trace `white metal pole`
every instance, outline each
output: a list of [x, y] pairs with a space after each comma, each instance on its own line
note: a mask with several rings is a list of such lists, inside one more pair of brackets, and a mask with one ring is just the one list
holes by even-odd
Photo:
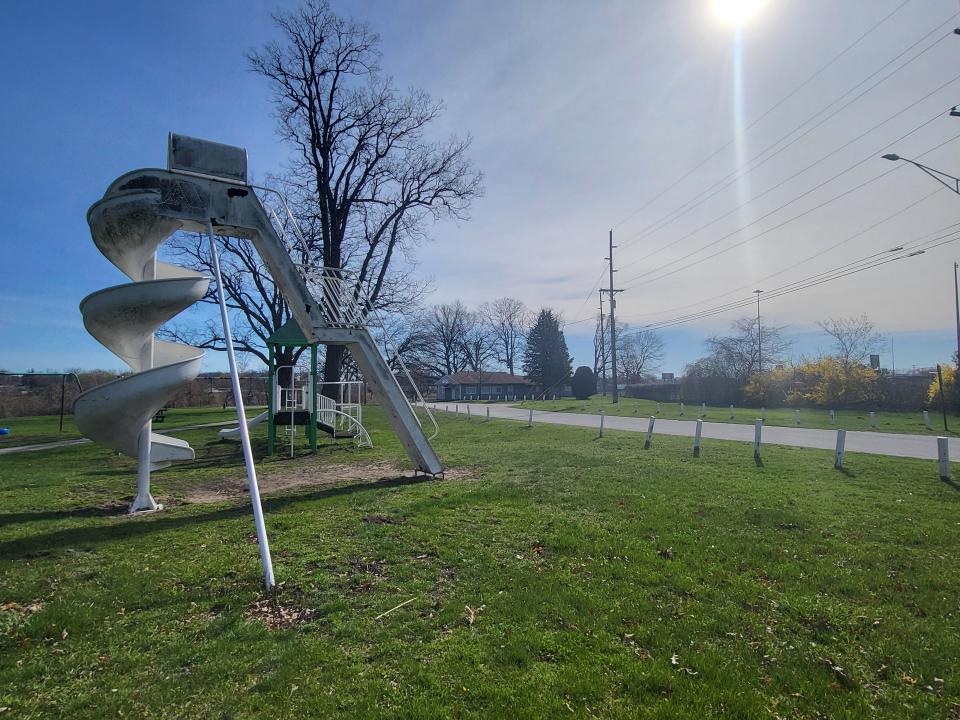
[[661, 407], [661, 403], [659, 402], [657, 402], [657, 408], [656, 413], [659, 414], [660, 414], [662, 409]]
[[729, 410], [730, 414], [729, 419], [734, 419], [735, 413], [733, 404], [731, 404], [729, 408]]
[[939, 471], [940, 480], [951, 480], [951, 473], [949, 451], [949, 441], [947, 437], [937, 437], [938, 449]]
[[703, 423], [702, 419], [698, 419], [696, 422], [695, 436], [694, 441], [693, 451], [693, 455], [696, 459], [700, 456], [701, 442], [701, 436]]
[[252, 450], [241, 391], [221, 274], [219, 259], [211, 221], [208, 220], [208, 233], [212, 263], [214, 270], [221, 316], [234, 396], [240, 434], [248, 480], [248, 488], [252, 504], [259, 549], [264, 571], [266, 589], [272, 589], [275, 584], [272, 562], [263, 514]]
[[795, 409], [795, 413], [794, 413], [796, 425], [800, 425], [801, 423], [800, 417], [800, 413], [799, 409]]
[[605, 413], [601, 410], [600, 417], [599, 437], [603, 437]]
[[649, 449], [651, 445], [655, 422], [655, 416], [650, 416], [649, 421], [648, 428], [646, 434], [644, 446], [644, 449]]
[[532, 427], [533, 425], [533, 410], [532, 407], [529, 411], [528, 422], [528, 427]]
[[843, 469], [845, 450], [845, 439], [846, 431], [840, 428], [837, 432], [835, 462], [835, 468], [839, 469]]
[[[163, 508], [155, 502], [150, 492], [151, 472], [152, 418], [148, 418], [142, 427], [138, 437], [138, 458], [137, 491], [135, 498], [129, 509], [130, 513], [141, 511], [152, 511]], [[141, 349], [139, 370], [142, 372], [153, 368], [155, 339], [152, 334]], [[155, 252], [144, 265], [142, 273], [142, 280], [155, 280], [156, 268], [156, 256]]]
[[759, 460], [761, 457], [761, 444], [763, 420], [758, 418], [755, 422], [755, 431], [754, 454], [755, 459]]
[[870, 412], [870, 415], [869, 413], [871, 427], [875, 429], [877, 428], [877, 419], [876, 412]]
[[931, 429], [931, 427], [929, 415], [929, 411], [925, 410], [923, 412], [923, 421], [927, 429]]

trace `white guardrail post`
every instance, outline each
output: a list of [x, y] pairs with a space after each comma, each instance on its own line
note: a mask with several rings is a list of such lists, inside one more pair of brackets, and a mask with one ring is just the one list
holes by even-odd
[[701, 445], [701, 436], [703, 423], [702, 419], [697, 419], [696, 424], [695, 435], [693, 449], [693, 455], [696, 459], [700, 457]]
[[834, 467], [837, 469], [843, 469], [845, 452], [845, 440], [846, 430], [840, 428], [837, 432], [836, 444], [835, 461]]
[[951, 472], [949, 452], [949, 441], [947, 437], [937, 437], [938, 450], [939, 474], [941, 480], [951, 480]]
[[528, 427], [532, 427], [533, 425], [533, 410], [532, 407], [529, 411], [528, 422]]
[[761, 450], [762, 434], [763, 420], [758, 418], [755, 423], [754, 459], [761, 460]]
[[655, 422], [655, 416], [650, 416], [649, 421], [648, 427], [645, 438], [644, 449], [649, 449], [651, 445]]
[[599, 433], [599, 437], [603, 438], [604, 428], [604, 424], [605, 414], [601, 409], [600, 416]]

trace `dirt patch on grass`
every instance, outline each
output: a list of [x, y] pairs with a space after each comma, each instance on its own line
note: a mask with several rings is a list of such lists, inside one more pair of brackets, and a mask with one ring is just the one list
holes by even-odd
[[[258, 481], [261, 494], [300, 488], [310, 488], [348, 484], [411, 480], [415, 479], [412, 471], [400, 469], [388, 462], [369, 462], [340, 465], [304, 465], [266, 470], [258, 474]], [[214, 503], [245, 496], [247, 492], [247, 478], [245, 474], [232, 477], [210, 481], [201, 486], [186, 490], [184, 500], [190, 503]], [[446, 470], [444, 479], [467, 479], [472, 476], [468, 470], [455, 468]]]
[[317, 618], [318, 614], [316, 610], [305, 606], [303, 595], [297, 588], [289, 589], [284, 587], [284, 583], [280, 583], [274, 592], [263, 596], [249, 605], [244, 612], [244, 617], [249, 620], [261, 622], [269, 628], [273, 630], [292, 628]]

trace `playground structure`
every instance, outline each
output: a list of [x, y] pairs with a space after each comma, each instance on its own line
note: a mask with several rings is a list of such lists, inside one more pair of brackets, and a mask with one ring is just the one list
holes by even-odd
[[[358, 447], [372, 447], [372, 440], [362, 422], [364, 383], [359, 381], [319, 382], [317, 368], [317, 343], [308, 343], [295, 320], [290, 320], [274, 332], [266, 341], [268, 349], [268, 410], [248, 421], [248, 428], [268, 422], [268, 456], [274, 455], [277, 445], [277, 429], [284, 427], [289, 438], [290, 455], [294, 456], [294, 442], [299, 428], [303, 427], [312, 450], [317, 451], [319, 429], [335, 439], [347, 438], [354, 439]], [[277, 366], [277, 347], [309, 349], [309, 370], [302, 374], [295, 366]], [[238, 428], [219, 430], [220, 439], [236, 437], [240, 434]]]
[[[87, 331], [129, 365], [133, 373], [80, 394], [74, 405], [75, 422], [83, 435], [115, 451], [138, 458], [137, 494], [130, 511], [157, 509], [150, 492], [150, 472], [176, 461], [192, 460], [195, 452], [185, 441], [153, 433], [150, 420], [176, 391], [199, 374], [203, 350], [154, 338], [157, 328], [205, 296], [211, 278], [157, 260], [157, 248], [176, 231], [193, 231], [208, 234], [214, 266], [219, 275], [215, 234], [249, 240], [255, 247], [288, 304], [305, 341], [311, 346], [315, 364], [316, 343], [346, 346], [417, 470], [435, 476], [444, 470], [408, 400], [368, 329], [368, 306], [341, 271], [297, 266], [290, 257], [279, 218], [263, 205], [255, 190], [274, 192], [248, 183], [245, 149], [170, 134], [167, 169], [140, 169], [120, 176], [86, 214], [95, 246], [132, 281], [95, 292], [80, 303]], [[291, 408], [317, 417], [310, 425], [315, 435], [319, 419], [333, 420], [327, 426], [370, 441], [360, 417], [344, 403], [321, 405], [313, 388], [306, 405]], [[259, 504], [255, 475], [221, 283], [217, 283], [239, 423], [256, 515]], [[271, 411], [296, 398], [272, 384]], [[263, 522], [258, 516], [258, 535]]]

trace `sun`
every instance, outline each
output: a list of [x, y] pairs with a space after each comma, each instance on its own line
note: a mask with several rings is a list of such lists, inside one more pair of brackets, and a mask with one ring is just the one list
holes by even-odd
[[715, 15], [721, 20], [726, 23], [739, 26], [751, 19], [760, 9], [764, 3], [764, 0], [712, 0], [713, 7]]

